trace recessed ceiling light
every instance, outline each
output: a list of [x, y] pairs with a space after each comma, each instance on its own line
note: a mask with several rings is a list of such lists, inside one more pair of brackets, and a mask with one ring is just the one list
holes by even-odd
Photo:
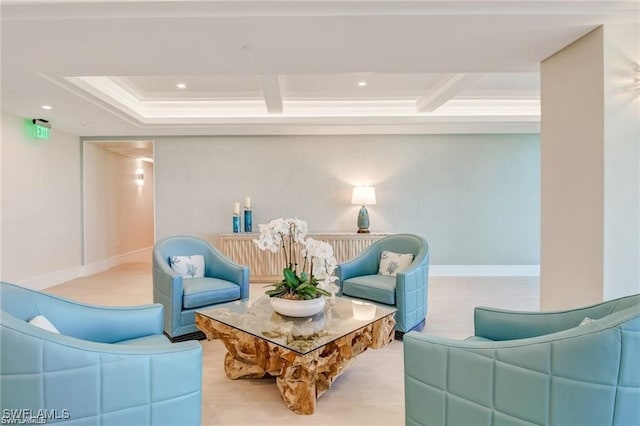
[[176, 84], [176, 87], [180, 89], [185, 89], [187, 87], [186, 83], [181, 82]]
[[49, 105], [42, 105], [41, 108], [46, 110], [50, 110], [53, 108]]
[[359, 87], [365, 87], [367, 84], [367, 82], [365, 81], [359, 81], [358, 84]]

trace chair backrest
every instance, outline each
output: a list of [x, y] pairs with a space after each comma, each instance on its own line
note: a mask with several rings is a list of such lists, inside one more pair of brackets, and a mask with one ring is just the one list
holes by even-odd
[[422, 263], [429, 252], [428, 244], [424, 238], [420, 236], [412, 234], [396, 234], [381, 239], [372, 244], [377, 248], [378, 254], [378, 262], [382, 251], [389, 251], [397, 253], [410, 253], [414, 255], [414, 263], [418, 262]]
[[476, 307], [474, 311], [474, 321], [475, 335], [498, 341], [518, 339], [534, 336], [549, 334], [576, 327], [586, 318], [595, 320], [604, 318], [612, 314], [634, 307], [640, 306], [640, 294], [637, 294], [603, 302], [590, 306], [560, 311], [537, 312], [517, 311], [480, 307]]
[[[639, 423], [639, 401], [640, 377], [637, 360], [640, 349], [640, 305], [636, 304], [615, 311], [599, 320], [551, 334], [524, 339], [501, 341], [457, 341], [439, 338], [420, 333], [409, 333], [404, 336], [405, 386], [407, 424], [471, 424], [487, 418], [486, 423], [507, 423], [585, 425], [590, 424], [630, 425]], [[435, 402], [447, 399], [447, 404]]]
[[211, 252], [213, 247], [207, 241], [191, 236], [171, 236], [163, 239], [157, 242], [154, 247], [154, 259], [161, 260], [165, 263], [168, 263], [170, 256], [186, 256], [198, 254], [206, 256]]
[[626, 309], [632, 307], [636, 307], [640, 306], [640, 294], [637, 294], [628, 296], [603, 302], [589, 307], [583, 308], [583, 314], [589, 314], [594, 319], [603, 317]]

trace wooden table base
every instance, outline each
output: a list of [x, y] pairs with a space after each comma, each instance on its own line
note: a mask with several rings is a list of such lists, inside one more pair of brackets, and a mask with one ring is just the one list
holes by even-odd
[[308, 353], [302, 355], [196, 313], [196, 324], [206, 335], [209, 340], [214, 339], [222, 340], [228, 351], [225, 357], [224, 366], [226, 374], [230, 379], [249, 378], [260, 378], [268, 374], [276, 377], [276, 382], [285, 403], [291, 410], [298, 414], [313, 414], [316, 406], [316, 400], [329, 389], [334, 380], [348, 367], [355, 357], [370, 347], [376, 349], [383, 347], [393, 340], [395, 321], [392, 314]]

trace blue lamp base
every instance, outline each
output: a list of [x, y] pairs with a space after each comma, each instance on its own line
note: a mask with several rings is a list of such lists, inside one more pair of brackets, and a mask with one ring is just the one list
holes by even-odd
[[358, 229], [357, 233], [370, 233], [369, 229], [369, 217], [367, 209], [363, 205], [360, 210], [359, 210], [357, 222]]

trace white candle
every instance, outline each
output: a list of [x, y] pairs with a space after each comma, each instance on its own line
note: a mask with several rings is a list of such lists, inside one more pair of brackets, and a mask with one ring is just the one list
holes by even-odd
[[235, 202], [234, 205], [233, 213], [235, 214], [239, 214], [240, 212], [240, 204], [239, 202]]
[[366, 320], [372, 320], [375, 316], [376, 310], [376, 306], [370, 303], [352, 300], [352, 305], [353, 315], [354, 319], [363, 321]]
[[250, 209], [251, 207], [251, 199], [248, 195], [245, 199], [245, 208]]

